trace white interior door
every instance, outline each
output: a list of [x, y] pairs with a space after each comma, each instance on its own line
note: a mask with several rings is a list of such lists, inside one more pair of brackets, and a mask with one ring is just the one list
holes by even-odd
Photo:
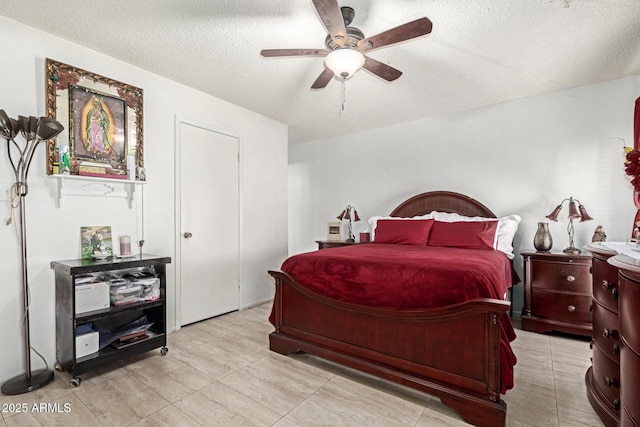
[[239, 142], [238, 138], [202, 126], [180, 122], [179, 140], [180, 160], [180, 268], [180, 323], [184, 325], [239, 309], [239, 182]]

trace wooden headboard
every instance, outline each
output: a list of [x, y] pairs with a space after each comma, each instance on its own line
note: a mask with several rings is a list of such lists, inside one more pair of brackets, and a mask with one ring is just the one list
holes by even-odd
[[403, 217], [410, 217], [418, 215], [422, 215], [435, 211], [455, 213], [467, 216], [478, 216], [492, 218], [497, 217], [491, 210], [481, 203], [474, 199], [465, 195], [458, 193], [446, 191], [433, 191], [427, 192], [414, 196], [403, 202], [391, 212], [390, 216]]

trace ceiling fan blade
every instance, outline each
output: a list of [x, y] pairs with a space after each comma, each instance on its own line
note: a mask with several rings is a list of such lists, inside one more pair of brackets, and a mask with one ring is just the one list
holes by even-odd
[[325, 68], [324, 70], [316, 80], [311, 87], [313, 89], [321, 89], [326, 87], [331, 80], [333, 78], [334, 74], [329, 68]]
[[346, 42], [346, 30], [343, 16], [336, 0], [313, 0], [314, 5], [324, 26], [334, 42], [341, 46]]
[[260, 56], [267, 57], [276, 57], [299, 56], [318, 56], [323, 57], [329, 54], [331, 50], [325, 49], [265, 49], [260, 52]]
[[357, 44], [357, 49], [362, 52], [366, 52], [374, 49], [378, 49], [390, 45], [428, 34], [432, 31], [432, 23], [429, 19], [425, 17], [399, 26], [371, 37], [360, 40]]
[[401, 76], [402, 72], [393, 67], [373, 59], [365, 56], [365, 62], [363, 68], [387, 81], [391, 81], [395, 80]]

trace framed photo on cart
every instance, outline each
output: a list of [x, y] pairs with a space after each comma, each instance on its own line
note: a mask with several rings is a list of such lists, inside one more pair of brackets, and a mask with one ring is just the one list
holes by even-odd
[[340, 222], [329, 222], [328, 224], [327, 235], [327, 240], [332, 241], [338, 241], [342, 240], [342, 223]]

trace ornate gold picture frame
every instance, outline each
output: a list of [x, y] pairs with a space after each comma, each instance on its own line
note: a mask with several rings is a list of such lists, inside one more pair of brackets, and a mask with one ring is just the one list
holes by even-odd
[[59, 162], [60, 153], [68, 153], [71, 174], [78, 175], [82, 166], [95, 171], [96, 166], [103, 166], [107, 176], [127, 173], [127, 155], [135, 156], [136, 176], [139, 170], [144, 170], [143, 119], [143, 90], [139, 88], [47, 58], [46, 63], [47, 116], [55, 119], [65, 126], [65, 130], [55, 139], [47, 142], [47, 152], [46, 171], [49, 175], [59, 172], [53, 169]]

